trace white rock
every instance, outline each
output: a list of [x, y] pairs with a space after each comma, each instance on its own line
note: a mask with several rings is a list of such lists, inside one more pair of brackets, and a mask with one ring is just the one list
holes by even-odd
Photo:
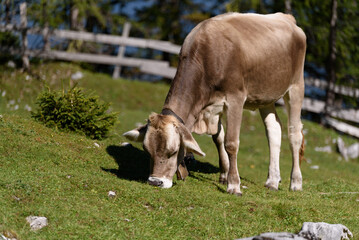
[[354, 237], [353, 236], [353, 235], [346, 226], [339, 224], [330, 224], [322, 222], [315, 223], [311, 222], [304, 222], [302, 228], [298, 235], [305, 238], [310, 239], [334, 240], [348, 240]]
[[329, 146], [319, 147], [315, 147], [315, 151], [319, 152], [323, 152], [330, 153], [332, 152], [331, 146], [327, 145]]
[[71, 79], [74, 80], [78, 80], [82, 78], [83, 78], [83, 73], [79, 71], [77, 71], [77, 72], [71, 75]]
[[338, 224], [329, 224], [321, 222], [319, 223], [305, 222], [302, 227], [302, 230], [297, 234], [290, 233], [286, 232], [268, 233], [263, 233], [257, 236], [250, 237], [238, 239], [236, 240], [348, 240], [353, 237], [352, 233], [344, 225]]
[[344, 141], [339, 137], [337, 140], [337, 144], [339, 153], [343, 156], [346, 161], [347, 161], [350, 159], [354, 159], [359, 157], [359, 143], [355, 143], [348, 147], [345, 147]]
[[15, 62], [10, 60], [9, 62], [8, 60], [7, 66], [11, 68], [15, 68], [16, 66]]
[[116, 192], [114, 191], [109, 191], [108, 193], [108, 197], [115, 197], [116, 196]]
[[27, 103], [24, 107], [24, 109], [30, 112], [32, 109]]
[[95, 142], [94, 145], [95, 147], [99, 148], [101, 146], [99, 144]]
[[28, 223], [29, 223], [32, 230], [35, 231], [40, 229], [48, 225], [48, 221], [46, 217], [36, 216], [28, 216], [26, 219]]
[[319, 166], [317, 165], [313, 165], [309, 167], [312, 169], [317, 170], [319, 169]]

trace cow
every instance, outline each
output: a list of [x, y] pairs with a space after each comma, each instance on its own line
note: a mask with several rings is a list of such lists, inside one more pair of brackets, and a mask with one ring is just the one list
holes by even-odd
[[[275, 109], [275, 102], [281, 98], [284, 100], [288, 116], [288, 135], [292, 157], [292, 165], [290, 191], [302, 191], [302, 176], [300, 168], [300, 159], [303, 154], [304, 138], [302, 133], [301, 108], [304, 95], [304, 83], [303, 72], [306, 47], [306, 35], [297, 25], [293, 16], [281, 13], [264, 15], [249, 13], [245, 14], [229, 13], [213, 17], [198, 24], [186, 37], [180, 52], [178, 67], [160, 114], [153, 113], [149, 116], [147, 124], [127, 132], [123, 135], [133, 141], [143, 142], [143, 149], [151, 155], [151, 172], [148, 180], [149, 184], [165, 188], [171, 188], [174, 174], [186, 154], [191, 153], [206, 156], [190, 133], [211, 135], [218, 150], [220, 171], [220, 183], [227, 183], [227, 193], [241, 195], [240, 179], [237, 167], [237, 158], [243, 109], [253, 110], [258, 109], [266, 129], [269, 148], [269, 172], [265, 186], [276, 191], [281, 180], [280, 173], [279, 160], [281, 141], [281, 124]], [[225, 113], [225, 130], [220, 120]]]

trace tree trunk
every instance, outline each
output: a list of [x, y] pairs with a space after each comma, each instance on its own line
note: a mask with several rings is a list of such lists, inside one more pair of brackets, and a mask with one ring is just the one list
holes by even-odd
[[27, 51], [28, 44], [27, 33], [27, 7], [26, 2], [20, 4], [20, 23], [22, 39], [22, 58], [23, 66], [24, 70], [30, 70], [30, 64]]
[[48, 51], [50, 50], [49, 33], [49, 24], [47, 10], [48, 6], [47, 5], [47, 1], [44, 1], [42, 4], [42, 12], [43, 22], [44, 26], [42, 34], [43, 35], [44, 43], [43, 50], [47, 52]]
[[10, 13], [10, 0], [5, 0], [5, 25], [9, 24], [11, 20]]
[[326, 95], [325, 110], [324, 115], [327, 116], [329, 115], [330, 109], [334, 104], [335, 96], [334, 87], [336, 80], [336, 51], [337, 53], [336, 44], [336, 38], [337, 16], [337, 0], [332, 0], [332, 11], [330, 24], [329, 45], [329, 58], [327, 70], [328, 72], [328, 85], [326, 91]]
[[290, 14], [292, 14], [291, 4], [291, 0], [285, 0], [285, 13]]

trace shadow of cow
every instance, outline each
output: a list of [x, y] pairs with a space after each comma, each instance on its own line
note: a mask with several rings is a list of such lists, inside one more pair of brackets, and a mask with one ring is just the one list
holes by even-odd
[[[115, 175], [119, 178], [133, 181], [146, 182], [149, 176], [150, 172], [150, 156], [146, 152], [135, 147], [130, 144], [123, 146], [110, 145], [106, 149], [107, 153], [114, 159], [118, 166], [118, 169], [110, 169], [102, 168], [103, 171], [109, 172]], [[209, 163], [205, 162], [201, 162], [191, 158], [186, 161], [187, 168], [191, 172], [199, 172], [208, 174], [215, 173], [219, 173], [219, 168]], [[191, 173], [189, 176], [191, 177]]]

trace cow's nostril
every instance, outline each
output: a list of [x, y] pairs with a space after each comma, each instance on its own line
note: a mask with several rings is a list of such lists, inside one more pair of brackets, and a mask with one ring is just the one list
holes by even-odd
[[153, 178], [149, 178], [148, 181], [149, 184], [155, 186], [161, 186], [163, 183], [164, 182], [158, 179]]

